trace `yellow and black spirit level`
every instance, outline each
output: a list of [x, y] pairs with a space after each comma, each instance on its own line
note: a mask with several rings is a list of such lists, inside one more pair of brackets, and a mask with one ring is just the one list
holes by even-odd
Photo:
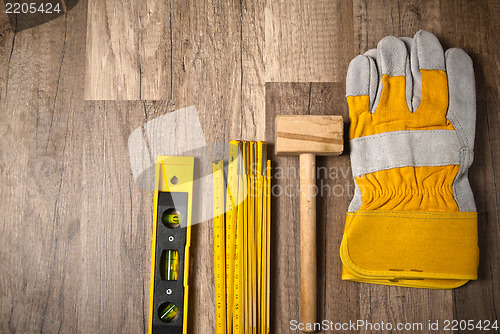
[[187, 324], [189, 249], [190, 243], [193, 185], [194, 157], [189, 157], [158, 156], [156, 165], [153, 225], [152, 256], [150, 298], [148, 334], [154, 334], [166, 333], [173, 334], [179, 334], [186, 333]]

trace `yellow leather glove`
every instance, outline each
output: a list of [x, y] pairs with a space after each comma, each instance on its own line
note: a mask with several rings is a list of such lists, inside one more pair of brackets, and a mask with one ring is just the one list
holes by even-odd
[[414, 38], [386, 37], [380, 41], [377, 48], [355, 58], [350, 63], [346, 80], [347, 100], [349, 106], [351, 162], [356, 188], [347, 216], [340, 253], [343, 264], [342, 279], [363, 282], [425, 288], [455, 288], [477, 278], [479, 256], [477, 234], [477, 214], [467, 174], [473, 158], [475, 126], [475, 87], [472, 61], [462, 49], [450, 49], [445, 53], [436, 37], [427, 31], [418, 31]]

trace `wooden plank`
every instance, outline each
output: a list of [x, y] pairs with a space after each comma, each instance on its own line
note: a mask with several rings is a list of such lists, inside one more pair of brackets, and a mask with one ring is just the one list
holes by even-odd
[[89, 18], [87, 22], [87, 32], [85, 98], [89, 100], [110, 100], [167, 99], [171, 98], [171, 77], [172, 55], [171, 49], [172, 39], [170, 18], [171, 14], [171, 2], [143, 1], [103, 1], [89, 0]]
[[478, 272], [478, 280], [467, 283], [464, 287], [454, 290], [453, 294], [454, 306], [454, 319], [461, 320], [476, 319], [476, 325], [479, 320], [487, 320], [493, 322], [498, 319], [498, 310], [500, 306], [500, 267], [498, 259], [500, 255], [500, 202], [498, 184], [497, 180], [500, 176], [500, 134], [499, 130], [500, 122], [500, 111], [499, 102], [492, 99], [491, 101], [478, 100], [477, 129], [474, 160], [469, 177], [474, 194], [478, 213], [478, 226], [480, 257]]
[[[470, 170], [469, 176], [478, 212], [478, 223], [480, 258], [478, 273], [478, 280], [467, 283], [464, 287], [453, 291], [454, 311], [454, 319], [460, 320], [493, 321], [498, 320], [498, 309], [500, 309], [500, 268], [498, 259], [500, 255], [500, 218], [498, 181], [500, 174], [500, 134], [499, 130], [500, 120], [499, 116], [500, 112], [499, 96], [500, 88], [499, 71], [498, 42], [500, 35], [497, 18], [500, 14], [500, 7], [497, 1], [475, 2], [442, 0], [441, 4], [442, 10], [449, 14], [441, 17], [444, 43], [449, 47], [461, 47], [473, 58], [476, 82], [477, 104], [476, 138], [474, 160]], [[477, 23], [478, 18], [482, 23]]]
[[441, 13], [446, 13], [445, 11], [441, 12], [439, 2], [431, 0], [419, 1], [385, 1], [363, 0], [353, 0], [354, 32], [354, 45], [355, 55], [363, 53], [370, 49], [377, 47], [377, 44], [383, 37], [393, 35], [399, 37], [413, 37], [416, 32], [420, 29], [425, 29], [435, 34], [440, 38], [441, 27], [440, 23]]
[[149, 1], [133, 1], [139, 5], [140, 11], [135, 14], [138, 19], [139, 31], [137, 35], [138, 43], [140, 82], [139, 81], [140, 93], [139, 99], [144, 100], [170, 100], [172, 96], [172, 46], [173, 41], [171, 16], [172, 10], [172, 1]]
[[5, 79], [0, 81], [0, 102], [4, 101], [5, 99], [7, 87], [9, 76], [11, 53], [13, 49], [13, 43], [15, 34], [10, 24], [8, 15], [2, 12], [0, 14], [0, 61], [1, 59], [0, 68], [0, 72]]
[[[263, 136], [264, 127], [263, 88], [259, 86], [262, 79], [262, 52], [259, 40], [243, 40], [247, 37], [259, 35], [261, 9], [257, 2], [247, 2], [241, 3], [212, 1], [202, 2], [192, 1], [175, 1], [172, 6], [173, 44], [173, 106], [180, 107], [195, 105], [199, 113], [201, 123], [205, 132], [207, 143], [212, 144], [212, 159], [227, 157], [229, 153], [216, 146], [234, 139], [254, 140]], [[189, 302], [190, 314], [195, 315], [190, 324], [190, 332], [195, 333], [214, 333], [215, 319], [214, 307], [206, 307], [215, 303], [213, 280], [213, 240], [212, 221], [193, 226], [192, 247], [191, 278], [194, 283]], [[243, 89], [244, 81], [248, 88]]]
[[463, 48], [470, 54], [495, 54], [498, 48], [496, 44], [500, 37], [500, 24], [497, 19], [500, 14], [500, 4], [496, 0], [480, 1], [471, 1], [461, 0], [457, 1], [449, 0], [440, 0], [441, 12], [446, 14], [439, 17], [443, 28], [442, 31], [445, 44], [449, 47], [459, 47]]
[[[269, 149], [268, 156], [272, 163], [273, 171], [271, 207], [271, 218], [272, 222], [271, 231], [271, 308], [271, 333], [277, 333], [288, 332], [290, 320], [299, 320], [300, 314], [300, 264], [299, 197], [298, 189], [299, 181], [299, 158], [283, 157], [278, 157], [274, 155], [275, 117], [279, 114], [300, 114], [307, 110], [307, 100], [304, 101], [304, 97], [308, 96], [308, 84], [302, 84], [266, 83], [266, 122], [268, 126], [266, 130], [266, 139]], [[284, 189], [289, 189], [289, 195], [284, 195]], [[289, 100], [290, 96], [295, 98]], [[322, 287], [318, 286], [320, 292]]]
[[109, 2], [89, 0], [87, 28], [85, 98], [91, 100], [140, 99], [140, 72], [137, 37], [139, 29], [137, 19], [138, 5], [133, 1]]
[[265, 140], [266, 129], [265, 114], [265, 89], [266, 71], [264, 58], [265, 54], [265, 26], [264, 22], [265, 8], [265, 1], [241, 1], [241, 76], [242, 80], [241, 85], [242, 94], [241, 99], [241, 137], [247, 140]]
[[201, 123], [206, 126], [207, 142], [219, 142], [231, 139], [239, 139], [242, 133], [241, 116], [241, 41], [241, 24], [240, 19], [241, 9], [239, 4], [231, 3], [218, 4], [215, 0], [202, 3], [193, 0], [188, 2], [179, 1], [173, 5], [172, 10], [173, 23], [176, 28], [173, 32], [173, 87], [173, 99], [178, 107], [195, 105], [199, 112]]
[[[241, 136], [240, 121], [241, 99], [241, 59], [239, 46], [240, 34], [239, 4], [206, 2], [193, 1], [177, 1], [172, 4], [173, 30], [173, 99], [176, 107], [196, 106], [209, 143], [219, 143]], [[190, 271], [190, 282], [211, 282], [207, 284], [197, 284], [193, 283], [189, 298], [189, 312], [192, 317], [189, 322], [190, 333], [215, 333], [215, 306], [213, 258], [213, 226], [211, 221], [193, 226]]]
[[[345, 213], [354, 191], [354, 182], [351, 175], [347, 141], [348, 131], [344, 131], [344, 153], [335, 157], [316, 157], [318, 190], [317, 203], [318, 216], [325, 217], [317, 220], [318, 236], [318, 253], [320, 257], [318, 261], [318, 265], [319, 292], [322, 296], [318, 306], [320, 320], [326, 319], [331, 321], [343, 323], [355, 319], [359, 319], [360, 304], [359, 299], [359, 284], [349, 284], [341, 280], [341, 262], [338, 254], [344, 228]], [[345, 102], [345, 83], [311, 83], [309, 90], [309, 106], [310, 114], [315, 115], [327, 114], [332, 115], [341, 115], [346, 123], [345, 130], [347, 130], [348, 114], [347, 104]]]
[[120, 332], [127, 333], [147, 332], [152, 222], [153, 192], [143, 191], [135, 185], [131, 175], [127, 141], [130, 133], [144, 121], [144, 106], [140, 101], [132, 102], [99, 101], [86, 103], [83, 113], [75, 117], [82, 126], [81, 135], [83, 140], [80, 173], [81, 186], [80, 190], [81, 206], [79, 214], [81, 223], [81, 259], [79, 263], [81, 279], [78, 300], [79, 313], [78, 322], [78, 331], [84, 333]]
[[323, 82], [344, 80], [347, 68], [345, 66], [349, 61], [352, 55], [352, 43], [345, 43], [345, 37], [350, 39], [353, 35], [352, 6], [351, 2], [340, 1], [334, 2], [325, 0], [315, 1], [297, 1], [291, 2], [282, 0], [276, 1], [268, 0], [266, 4], [265, 13], [265, 49], [266, 81], [273, 82], [303, 82], [318, 81]]
[[77, 333], [78, 308], [81, 279], [82, 242], [81, 237], [81, 187], [82, 125], [74, 120], [73, 116], [82, 113], [83, 92], [81, 79], [84, 75], [84, 54], [87, 4], [84, 0], [65, 15], [39, 26], [14, 34], [11, 28], [2, 20], [0, 36], [1, 44], [1, 66], [0, 133], [2, 137], [0, 144], [0, 208], [2, 215], [0, 226], [0, 295], [0, 333], [64, 332]]
[[[317, 198], [318, 260], [318, 319], [323, 320], [347, 321], [351, 319], [357, 319], [359, 285], [348, 286], [342, 283], [340, 275], [341, 263], [338, 254], [343, 229], [344, 213], [347, 208], [349, 195], [347, 183], [351, 182], [351, 193], [353, 190], [347, 154], [336, 157], [317, 157], [317, 167], [319, 194]], [[299, 162], [297, 157], [275, 156], [274, 150], [269, 152], [274, 170], [272, 208], [273, 229], [271, 240], [273, 258], [271, 268], [272, 314], [272, 332], [285, 332], [290, 330], [290, 321], [299, 320], [300, 290], [300, 271], [299, 196], [298, 190]], [[335, 114], [347, 117], [347, 109], [343, 99], [344, 83], [266, 83], [266, 121], [269, 125], [266, 131], [268, 144], [275, 145], [275, 121], [277, 115], [330, 115]]]

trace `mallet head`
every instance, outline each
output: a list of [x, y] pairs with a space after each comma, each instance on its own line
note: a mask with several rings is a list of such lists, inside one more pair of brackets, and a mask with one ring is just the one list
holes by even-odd
[[275, 151], [276, 155], [299, 155], [307, 153], [322, 156], [335, 156], [340, 155], [343, 151], [343, 120], [342, 116], [304, 115], [281, 115], [276, 117], [276, 132]]

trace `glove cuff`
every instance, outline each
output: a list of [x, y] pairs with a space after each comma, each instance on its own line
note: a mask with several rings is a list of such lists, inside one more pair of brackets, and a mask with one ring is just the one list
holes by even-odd
[[464, 284], [469, 280], [476, 280], [479, 257], [477, 227], [477, 212], [429, 212], [375, 211], [358, 211], [347, 215], [345, 229], [340, 251], [340, 255], [344, 266], [342, 278], [348, 280], [394, 285], [428, 288], [454, 288]]

